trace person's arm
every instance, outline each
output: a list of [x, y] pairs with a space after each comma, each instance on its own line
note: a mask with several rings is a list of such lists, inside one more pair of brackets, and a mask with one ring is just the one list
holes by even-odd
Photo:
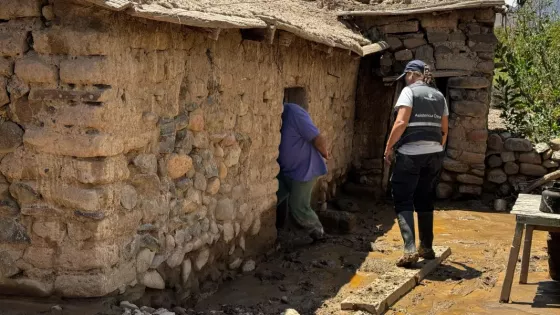
[[321, 133], [316, 137], [314, 138], [312, 142], [314, 146], [320, 153], [325, 159], [330, 159], [330, 157], [327, 146], [327, 141], [325, 136]]
[[391, 164], [393, 156], [394, 150], [394, 146], [399, 140], [406, 129], [408, 125], [410, 119], [412, 108], [408, 106], [401, 106], [398, 111], [397, 117], [395, 121], [388, 140], [384, 155], [385, 156], [385, 160], [387, 164]]
[[298, 132], [304, 139], [312, 144], [319, 152], [325, 159], [329, 159], [330, 155], [328, 152], [328, 144], [326, 138], [319, 130], [315, 125], [312, 120], [308, 112], [303, 110], [299, 110], [294, 116], [295, 122]]
[[442, 119], [441, 123], [442, 137], [442, 146], [445, 147], [447, 141], [448, 133], [448, 125], [449, 123], [448, 116], [443, 116]]

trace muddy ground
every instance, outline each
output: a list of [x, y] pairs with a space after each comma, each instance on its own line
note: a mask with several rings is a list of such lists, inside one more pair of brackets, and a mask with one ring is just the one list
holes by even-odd
[[[313, 244], [305, 236], [281, 233], [280, 245], [275, 253], [260, 263], [255, 271], [222, 284], [214, 293], [190, 307], [189, 314], [279, 314], [290, 307], [302, 314], [361, 314], [357, 312], [342, 312], [339, 303], [372, 280], [366, 273], [382, 258], [397, 258], [400, 253], [401, 239], [390, 204], [358, 201], [360, 208], [358, 224], [351, 235], [331, 235], [325, 242]], [[528, 285], [518, 285], [516, 278], [512, 295], [513, 304], [503, 304], [497, 303], [514, 228], [514, 216], [504, 213], [495, 213], [478, 201], [438, 205], [435, 222], [436, 244], [452, 247], [452, 255], [431, 275], [420, 285], [394, 305], [387, 314], [560, 314], [560, 285], [547, 280], [546, 232], [535, 232]], [[32, 301], [21, 299], [2, 299], [0, 303], [1, 315], [45, 314], [120, 314], [114, 299], [82, 301]], [[54, 304], [60, 304], [64, 310], [54, 312], [49, 309]]]

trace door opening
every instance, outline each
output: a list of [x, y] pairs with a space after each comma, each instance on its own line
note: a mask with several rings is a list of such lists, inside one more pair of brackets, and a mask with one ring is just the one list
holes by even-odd
[[308, 102], [307, 93], [304, 87], [291, 87], [289, 88], [285, 88], [284, 91], [284, 95], [283, 102], [286, 103], [294, 103], [298, 105], [307, 110], [308, 110]]

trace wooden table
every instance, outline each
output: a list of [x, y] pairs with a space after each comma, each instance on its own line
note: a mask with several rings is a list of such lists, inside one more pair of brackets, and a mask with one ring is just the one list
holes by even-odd
[[540, 212], [539, 208], [541, 200], [541, 195], [536, 195], [520, 194], [515, 204], [511, 213], [516, 215], [516, 226], [504, 281], [500, 298], [500, 302], [509, 302], [514, 275], [522, 240], [523, 230], [526, 230], [521, 264], [520, 281], [521, 284], [526, 284], [528, 275], [529, 264], [533, 232], [535, 230], [553, 232], [560, 232], [560, 214], [552, 214]]

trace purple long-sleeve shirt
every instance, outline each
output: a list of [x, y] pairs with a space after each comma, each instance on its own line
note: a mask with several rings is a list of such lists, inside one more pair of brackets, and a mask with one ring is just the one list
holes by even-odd
[[286, 103], [284, 109], [282, 116], [281, 141], [279, 149], [279, 156], [278, 160], [281, 170], [285, 176], [297, 181], [307, 181], [327, 173], [327, 167], [320, 153], [313, 145], [313, 141], [320, 133], [317, 127], [314, 125], [310, 116], [303, 108], [296, 104]]

